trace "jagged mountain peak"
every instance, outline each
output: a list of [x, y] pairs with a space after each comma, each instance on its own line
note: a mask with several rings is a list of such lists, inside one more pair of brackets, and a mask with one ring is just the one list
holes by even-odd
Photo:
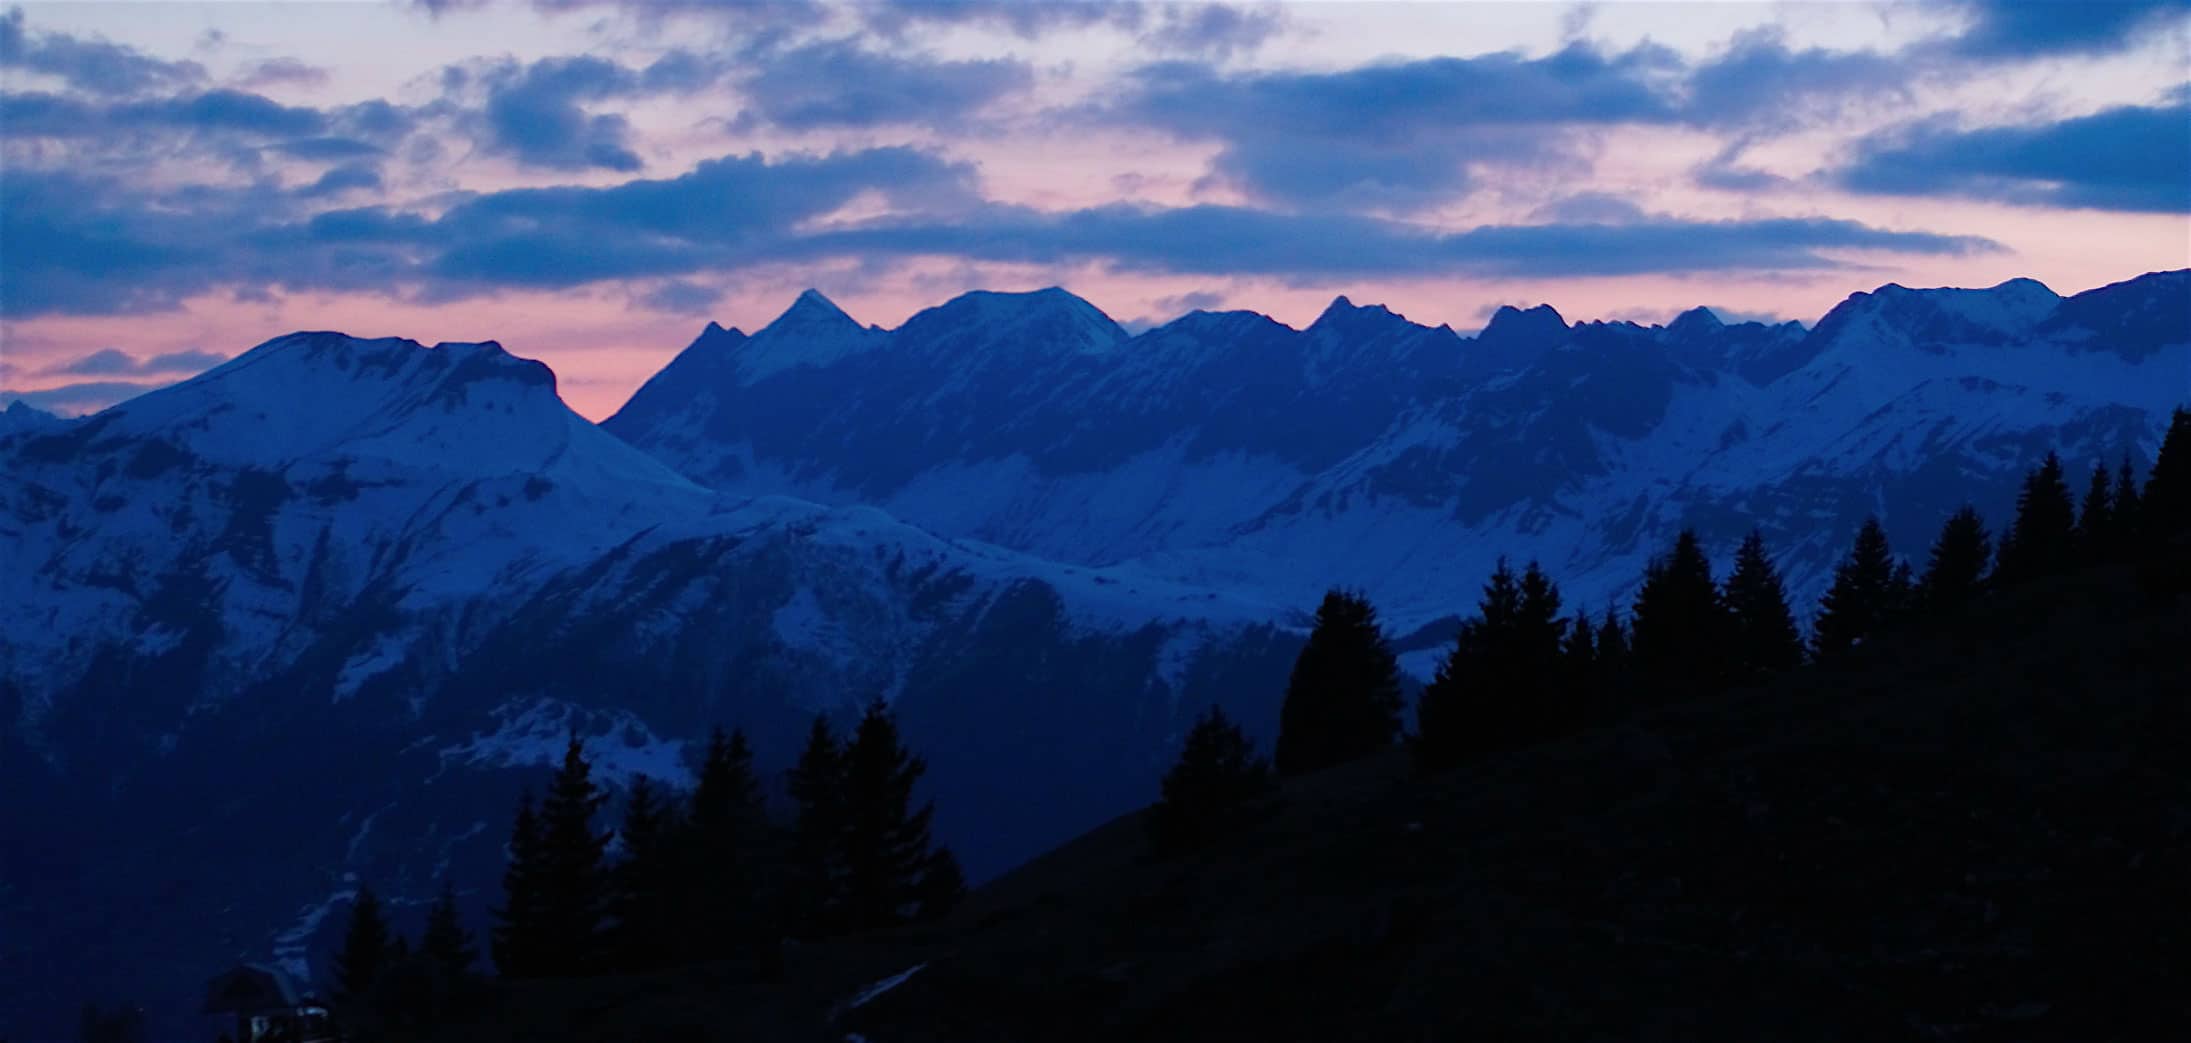
[[1501, 346], [1524, 343], [1543, 343], [1557, 340], [1568, 331], [1568, 325], [1558, 311], [1548, 304], [1540, 304], [1525, 310], [1508, 305], [1499, 307], [1476, 339], [1480, 344]]
[[1672, 320], [1666, 327], [1667, 331], [1678, 336], [1703, 335], [1721, 330], [1726, 324], [1710, 307], [1697, 306], [1683, 312]]
[[1352, 332], [1401, 325], [1414, 325], [1402, 315], [1381, 304], [1357, 305], [1346, 295], [1338, 295], [1306, 329], [1312, 332]]
[[859, 323], [826, 296], [816, 289], [808, 288], [800, 293], [786, 310], [761, 330], [761, 334], [783, 335], [789, 333], [808, 334], [839, 329], [861, 330]]

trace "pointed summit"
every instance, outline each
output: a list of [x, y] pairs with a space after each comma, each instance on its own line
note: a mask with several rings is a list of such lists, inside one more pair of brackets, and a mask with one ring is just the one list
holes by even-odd
[[1356, 305], [1346, 295], [1338, 295], [1309, 327], [1309, 331], [1339, 329], [1351, 332], [1360, 330], [1368, 326], [1394, 320], [1404, 324], [1406, 320], [1382, 304]]
[[803, 334], [846, 327], [856, 330], [861, 328], [859, 324], [827, 297], [816, 289], [808, 288], [800, 293], [791, 306], [776, 319], [763, 329], [762, 333], [793, 331]]
[[1724, 328], [1724, 322], [1709, 307], [1699, 306], [1683, 312], [1666, 326], [1667, 333], [1685, 336], [1706, 335]]

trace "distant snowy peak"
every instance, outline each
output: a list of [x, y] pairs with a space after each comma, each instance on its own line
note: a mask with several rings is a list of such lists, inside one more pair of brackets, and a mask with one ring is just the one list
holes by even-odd
[[496, 342], [444, 342], [431, 347], [403, 338], [364, 339], [318, 330], [274, 338], [199, 376], [114, 406], [75, 430], [99, 446], [156, 442], [223, 466], [282, 472], [307, 461], [319, 468], [366, 460], [386, 461], [404, 472], [474, 478], [522, 473], [592, 485], [607, 482], [697, 489], [664, 465], [607, 434], [570, 410], [556, 394], [556, 377], [545, 364], [509, 354]]
[[[2063, 301], [2039, 326], [2039, 333], [2073, 348], [2111, 351], [2136, 361], [2165, 349], [2191, 344], [2191, 269], [2152, 273], [2082, 293]], [[2191, 388], [2191, 374], [2187, 374], [2187, 388]]]
[[1821, 319], [1812, 335], [1823, 345], [1854, 337], [1887, 346], [1921, 345], [1930, 351], [1957, 344], [1986, 345], [2005, 343], [2022, 338], [2059, 306], [2063, 298], [2036, 280], [2018, 278], [1984, 289], [1945, 288], [1913, 289], [1890, 283], [1873, 291], [1855, 293]]
[[883, 345], [888, 339], [880, 328], [862, 326], [828, 298], [813, 288], [803, 291], [783, 314], [749, 338], [733, 343], [724, 338], [711, 339], [704, 333], [688, 351], [709, 351], [724, 347], [733, 348], [731, 370], [741, 382], [753, 383], [782, 372], [807, 367], [825, 367]]
[[70, 421], [55, 414], [32, 406], [18, 398], [0, 412], [0, 436], [20, 431], [37, 430], [64, 424]]
[[1006, 349], [1015, 353], [1030, 350], [1053, 354], [1105, 354], [1129, 340], [1131, 336], [1111, 318], [1088, 301], [1056, 286], [1029, 292], [972, 291], [912, 316], [895, 334], [913, 345], [948, 346], [960, 349]]
[[1669, 334], [1684, 337], [1704, 336], [1718, 333], [1726, 325], [1710, 307], [1698, 306], [1683, 312], [1665, 327]]

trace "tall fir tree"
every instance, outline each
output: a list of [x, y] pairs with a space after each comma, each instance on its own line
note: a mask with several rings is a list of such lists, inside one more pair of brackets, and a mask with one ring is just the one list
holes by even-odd
[[1145, 823], [1152, 849], [1167, 854], [1195, 848], [1237, 827], [1251, 808], [1273, 790], [1268, 763], [1257, 755], [1251, 741], [1218, 707], [1213, 706], [1198, 719], [1184, 740], [1178, 759], [1162, 779], [1160, 799], [1146, 812]]
[[1969, 603], [1977, 594], [1992, 556], [1991, 539], [1981, 516], [1973, 506], [1965, 505], [1948, 518], [1931, 548], [1927, 566], [1919, 583], [1919, 600], [1924, 612], [1931, 615], [1953, 610]]
[[612, 962], [623, 971], [647, 971], [682, 961], [681, 940], [690, 911], [685, 895], [680, 895], [672, 838], [679, 825], [674, 806], [660, 796], [648, 777], [638, 776], [627, 793], [622, 826], [618, 833], [624, 856], [611, 870]]
[[2073, 557], [2075, 518], [2071, 492], [2064, 481], [2062, 464], [2057, 454], [2050, 452], [2040, 466], [2027, 475], [2018, 499], [2016, 516], [2001, 542], [1995, 576], [2001, 584], [2015, 584], [2058, 573], [2069, 565]]
[[1585, 708], [1593, 696], [1599, 669], [1596, 626], [1585, 611], [1579, 609], [1567, 623], [1561, 649], [1561, 672], [1568, 692], [1567, 697], [1578, 709]]
[[1402, 697], [1397, 663], [1370, 603], [1359, 594], [1335, 589], [1327, 594], [1317, 610], [1315, 625], [1292, 670], [1282, 707], [1275, 762], [1280, 775], [1295, 776], [1319, 770], [1390, 747], [1399, 732]]
[[1876, 517], [1870, 517], [1859, 530], [1849, 554], [1837, 565], [1831, 586], [1822, 599], [1814, 627], [1815, 653], [1821, 661], [1841, 658], [1884, 631], [1899, 606], [1897, 567], [1886, 533]]
[[1631, 645], [1629, 630], [1619, 617], [1618, 610], [1609, 604], [1597, 632], [1595, 644], [1601, 693], [1608, 694], [1610, 686], [1624, 676], [1630, 667]]
[[444, 1012], [467, 997], [475, 981], [478, 953], [472, 937], [463, 925], [453, 884], [445, 879], [440, 895], [428, 912], [418, 953], [433, 974]]
[[562, 765], [551, 783], [540, 812], [541, 866], [541, 926], [538, 974], [545, 977], [571, 977], [598, 973], [608, 965], [604, 919], [609, 907], [609, 883], [605, 854], [611, 834], [595, 830], [595, 818], [608, 796], [594, 781], [581, 741], [575, 733], [569, 739]]
[[2141, 495], [2143, 541], [2149, 545], [2162, 546], [2191, 532], [2191, 412], [2179, 407], [2174, 413]]
[[872, 701], [844, 751], [842, 852], [845, 872], [844, 905], [848, 929], [867, 930], [895, 925], [918, 913], [922, 905], [922, 878], [932, 856], [930, 826], [933, 804], [913, 805], [913, 790], [925, 770], [925, 762], [905, 749], [888, 705], [879, 699]]
[[496, 911], [491, 940], [493, 958], [499, 975], [508, 979], [530, 978], [540, 974], [540, 954], [543, 950], [544, 887], [545, 879], [544, 852], [533, 798], [529, 791], [521, 795], [514, 820], [503, 879], [504, 902]]
[[1572, 727], [1575, 707], [1564, 703], [1569, 694], [1562, 668], [1562, 649], [1566, 626], [1559, 589], [1534, 559], [1525, 568], [1521, 582], [1520, 616], [1515, 634], [1514, 701], [1515, 739], [1522, 742], [1537, 741]]
[[2097, 464], [2092, 471], [2084, 497], [2080, 505], [2074, 535], [2077, 562], [2087, 565], [2102, 563], [2114, 557], [2119, 536], [2114, 510], [2111, 475], [2104, 464]]
[[1784, 584], [1769, 556], [1761, 533], [1753, 528], [1738, 549], [1733, 570], [1726, 584], [1725, 598], [1732, 628], [1733, 654], [1732, 681], [1750, 685], [1800, 665], [1804, 655], [1803, 639], [1787, 602]]
[[369, 1007], [384, 973], [395, 959], [394, 940], [381, 901], [369, 885], [361, 884], [356, 892], [343, 941], [334, 961], [336, 995], [356, 1006]]
[[789, 929], [800, 937], [818, 937], [838, 931], [843, 921], [845, 867], [842, 858], [842, 835], [845, 828], [843, 752], [825, 716], [817, 714], [810, 729], [808, 740], [795, 766], [788, 772], [787, 787], [795, 808], [790, 845], [791, 872], [790, 917]]
[[691, 813], [681, 832], [679, 893], [693, 928], [688, 931], [688, 958], [698, 960], [736, 958], [772, 950], [781, 925], [771, 913], [776, 883], [767, 869], [776, 862], [776, 837], [766, 817], [764, 795], [753, 767], [753, 754], [742, 730], [726, 734], [719, 728], [712, 732], [693, 796]]
[[2118, 540], [2113, 560], [2122, 560], [2132, 555], [2144, 538], [2142, 500], [2130, 457], [2125, 453], [2116, 472], [2112, 496], [2115, 514], [2114, 519]]
[[1729, 674], [1728, 621], [1724, 601], [1712, 575], [1710, 564], [1693, 529], [1681, 531], [1671, 552], [1650, 562], [1631, 613], [1628, 649], [1635, 693], [1647, 702], [1666, 701], [1719, 690]]
[[928, 920], [943, 916], [956, 908], [966, 895], [967, 887], [963, 872], [954, 854], [946, 847], [938, 846], [931, 851], [922, 868], [916, 887], [919, 919]]

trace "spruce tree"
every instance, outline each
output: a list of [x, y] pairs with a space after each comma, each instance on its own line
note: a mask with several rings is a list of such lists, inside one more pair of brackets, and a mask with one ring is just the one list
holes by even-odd
[[1321, 601], [1312, 633], [1295, 663], [1282, 706], [1275, 762], [1280, 775], [1297, 776], [1352, 760], [1390, 746], [1399, 732], [1402, 697], [1397, 663], [1368, 600], [1357, 594], [1334, 589]]
[[852, 930], [866, 930], [897, 925], [920, 910], [922, 894], [919, 886], [931, 855], [930, 823], [933, 813], [932, 804], [913, 805], [913, 789], [926, 768], [923, 760], [904, 749], [888, 706], [880, 698], [871, 703], [844, 752], [842, 778], [844, 894], [845, 926]]
[[681, 832], [678, 894], [694, 929], [686, 931], [688, 958], [698, 960], [727, 959], [773, 948], [779, 925], [770, 913], [768, 868], [775, 840], [765, 815], [764, 796], [752, 764], [753, 754], [742, 730], [726, 734], [719, 728], [712, 732], [693, 796], [691, 813]]
[[1724, 684], [1729, 670], [1728, 619], [1723, 600], [1712, 575], [1709, 561], [1694, 530], [1682, 530], [1671, 552], [1650, 562], [1631, 613], [1628, 653], [1633, 666], [1634, 688], [1648, 701], [1667, 701], [1715, 691]]
[[2165, 546], [2171, 541], [2191, 532], [2191, 412], [2179, 407], [2174, 413], [2140, 498], [2144, 542], [2152, 546]]
[[540, 973], [543, 936], [545, 865], [539, 823], [530, 791], [521, 795], [508, 846], [508, 859], [503, 878], [504, 904], [496, 910], [491, 942], [496, 971], [504, 978], [530, 978]]
[[1160, 799], [1151, 806], [1144, 819], [1152, 849], [1167, 854], [1190, 849], [1237, 826], [1246, 812], [1273, 789], [1268, 764], [1257, 756], [1250, 740], [1218, 707], [1213, 706], [1198, 719], [1186, 737], [1177, 760], [1163, 778]]
[[801, 757], [788, 774], [787, 787], [795, 807], [791, 841], [791, 865], [790, 928], [801, 937], [817, 937], [834, 932], [842, 922], [844, 875], [841, 840], [844, 827], [844, 755], [825, 716], [816, 715]]
[[1567, 622], [1562, 646], [1560, 670], [1570, 702], [1579, 710], [1585, 708], [1593, 695], [1598, 680], [1599, 660], [1597, 646], [1597, 628], [1586, 613], [1578, 608], [1573, 618]]
[[445, 879], [441, 893], [428, 913], [418, 953], [431, 973], [439, 1000], [437, 1013], [446, 1014], [463, 1003], [472, 991], [478, 954], [471, 935], [463, 926], [453, 885]]
[[1562, 615], [1562, 600], [1557, 586], [1533, 559], [1526, 567], [1520, 584], [1522, 596], [1515, 637], [1512, 696], [1515, 738], [1521, 742], [1537, 741], [1569, 728], [1575, 707], [1562, 704], [1569, 692], [1562, 669], [1562, 649], [1566, 622]]
[[2079, 511], [2074, 536], [2077, 561], [2088, 566], [2109, 560], [2114, 554], [2119, 537], [2114, 515], [2111, 476], [2103, 463], [2093, 468]]
[[1784, 584], [1768, 555], [1761, 533], [1753, 529], [1737, 550], [1734, 570], [1727, 580], [1725, 598], [1732, 627], [1733, 681], [1749, 685], [1801, 665], [1804, 653], [1803, 640], [1787, 602]]
[[682, 955], [678, 946], [689, 911], [676, 892], [677, 873], [670, 841], [677, 824], [673, 807], [656, 795], [656, 789], [646, 776], [635, 778], [627, 795], [620, 837], [625, 854], [611, 871], [613, 886], [612, 908], [615, 919], [613, 935], [614, 964], [626, 971], [650, 970], [677, 962]]
[[1897, 608], [1897, 567], [1885, 531], [1875, 516], [1863, 524], [1849, 553], [1836, 568], [1832, 584], [1822, 600], [1814, 628], [1815, 649], [1819, 660], [1842, 658], [1868, 639], [1875, 638], [1883, 631]]
[[1628, 672], [1630, 667], [1631, 645], [1629, 631], [1620, 618], [1615, 607], [1609, 605], [1598, 629], [1595, 644], [1601, 693], [1609, 694], [1608, 689]]
[[1928, 614], [1936, 614], [1961, 607], [1975, 598], [1992, 556], [1991, 540], [1982, 518], [1974, 507], [1965, 505], [1948, 518], [1932, 546], [1927, 566], [1919, 584], [1920, 603]]
[[392, 961], [392, 945], [391, 932], [379, 899], [369, 885], [361, 884], [356, 893], [343, 942], [334, 960], [335, 987], [337, 996], [355, 1005], [369, 1008], [381, 977]]
[[941, 917], [954, 909], [965, 896], [967, 888], [963, 873], [956, 858], [948, 848], [938, 847], [932, 851], [924, 866], [917, 886], [918, 918], [925, 920]]
[[2118, 541], [2113, 560], [2120, 560], [2133, 554], [2144, 538], [2142, 501], [2130, 458], [2126, 452], [2116, 473], [2112, 497], [2115, 512], [2114, 521]]
[[609, 882], [604, 854], [611, 835], [595, 830], [594, 819], [607, 796], [594, 781], [579, 737], [571, 735], [562, 765], [552, 782], [540, 811], [541, 867], [541, 929], [538, 974], [547, 977], [585, 976], [606, 969], [604, 917], [608, 910]]
[[2057, 454], [2050, 452], [2040, 466], [2027, 475], [2018, 499], [2017, 514], [2000, 547], [1995, 576], [2000, 583], [2013, 585], [2061, 572], [2072, 561], [2075, 518], [2070, 491], [2063, 479], [2063, 469]]

